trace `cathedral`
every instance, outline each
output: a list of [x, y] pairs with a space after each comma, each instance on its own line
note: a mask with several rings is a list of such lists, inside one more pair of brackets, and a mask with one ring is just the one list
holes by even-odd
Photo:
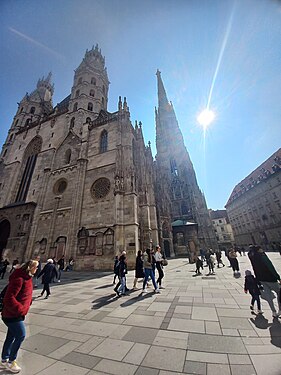
[[43, 261], [51, 257], [58, 259], [64, 254], [66, 259], [75, 258], [75, 269], [94, 270], [111, 269], [114, 256], [126, 250], [129, 266], [133, 268], [137, 251], [160, 244], [167, 257], [188, 256], [192, 262], [200, 247], [217, 247], [216, 239], [203, 195], [198, 186], [194, 169], [185, 146], [172, 104], [167, 98], [160, 72], [157, 70], [158, 106], [155, 110], [156, 124], [156, 140], [157, 156], [153, 159], [150, 144], [145, 145], [141, 122], [132, 124], [126, 98], [119, 97], [116, 112], [107, 111], [109, 82], [104, 58], [96, 45], [91, 50], [87, 50], [81, 63], [75, 71], [71, 93], [54, 107], [52, 101], [54, 89], [50, 75], [38, 80], [36, 88], [32, 93], [26, 94], [20, 102], [1, 152], [0, 167], [0, 250], [2, 257], [12, 260], [17, 258], [21, 261], [40, 255]]

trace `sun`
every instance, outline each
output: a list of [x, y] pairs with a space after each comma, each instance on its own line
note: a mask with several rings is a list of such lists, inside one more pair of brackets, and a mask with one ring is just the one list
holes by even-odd
[[197, 120], [200, 125], [206, 130], [208, 127], [213, 121], [215, 117], [215, 113], [207, 108], [206, 108], [197, 116]]

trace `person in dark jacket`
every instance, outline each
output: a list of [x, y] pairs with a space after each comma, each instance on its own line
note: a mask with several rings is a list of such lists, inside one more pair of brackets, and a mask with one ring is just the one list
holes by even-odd
[[256, 300], [257, 303], [258, 311], [259, 314], [262, 314], [260, 297], [261, 293], [260, 289], [262, 288], [261, 283], [257, 281], [255, 277], [252, 274], [251, 270], [247, 270], [245, 271], [245, 275], [244, 292], [247, 294], [248, 290], [252, 297], [251, 302], [250, 308], [253, 312], [254, 308], [254, 304]]
[[[249, 248], [248, 256], [251, 262], [257, 281], [261, 282], [264, 290], [262, 293], [262, 298], [266, 299], [272, 311], [272, 316], [275, 318], [281, 315], [281, 302], [278, 298], [280, 291], [280, 276], [277, 272], [272, 263], [263, 250], [260, 246], [251, 245]], [[278, 306], [278, 313], [276, 310], [273, 300], [274, 295], [273, 292], [275, 292], [277, 296]]]
[[144, 278], [144, 272], [143, 265], [142, 252], [140, 249], [137, 254], [136, 260], [135, 271], [135, 275], [133, 287], [135, 290], [137, 287], [137, 282], [139, 278]]
[[114, 259], [114, 263], [113, 270], [114, 272], [113, 285], [117, 284], [116, 283], [116, 278], [120, 277], [119, 276], [119, 258], [117, 254]]
[[58, 282], [62, 281], [61, 280], [61, 276], [63, 269], [64, 271], [65, 264], [64, 255], [62, 255], [62, 257], [58, 260], [57, 264], [58, 270]]
[[3, 257], [0, 263], [0, 273], [1, 279], [3, 279], [7, 269], [7, 266], [10, 264], [7, 259], [3, 260]]
[[17, 355], [21, 345], [25, 338], [26, 333], [25, 330], [24, 320], [29, 310], [32, 300], [32, 295], [33, 287], [32, 278], [36, 271], [38, 265], [38, 261], [30, 260], [19, 268], [14, 270], [9, 277], [9, 283], [4, 297], [2, 315], [2, 319], [4, 323], [8, 328], [8, 331], [3, 346], [1, 358], [1, 369], [8, 369], [10, 372], [17, 373], [22, 370], [16, 361]]
[[127, 268], [126, 253], [125, 251], [120, 255], [119, 260], [119, 280], [114, 290], [116, 292], [117, 296], [124, 295], [125, 295], [126, 289], [126, 280]]
[[196, 269], [195, 274], [197, 275], [201, 275], [201, 273], [200, 269], [202, 269], [203, 272], [203, 260], [199, 258], [201, 257], [197, 256], [196, 261]]
[[40, 295], [40, 296], [44, 296], [43, 295], [46, 290], [46, 294], [45, 299], [49, 299], [48, 298], [50, 294], [50, 284], [54, 276], [57, 277], [58, 277], [58, 273], [56, 268], [54, 264], [53, 263], [53, 258], [52, 260], [51, 258], [47, 260], [47, 263], [39, 274], [38, 277], [39, 279], [42, 275], [42, 279], [43, 289]]

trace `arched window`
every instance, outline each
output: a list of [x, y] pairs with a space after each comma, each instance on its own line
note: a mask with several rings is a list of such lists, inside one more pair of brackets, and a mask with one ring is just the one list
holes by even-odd
[[102, 96], [102, 106], [104, 109], [104, 98]]
[[75, 117], [72, 117], [70, 123], [70, 127], [73, 128], [75, 124]]
[[103, 153], [107, 151], [108, 143], [108, 134], [106, 130], [103, 130], [101, 134], [100, 141], [100, 153]]
[[89, 117], [86, 118], [86, 123], [90, 124], [89, 123], [91, 122], [91, 118]]
[[70, 164], [71, 158], [71, 149], [67, 149], [69, 150], [66, 150], [65, 155], [65, 162], [66, 164]]
[[78, 98], [80, 94], [80, 90], [77, 90], [75, 94], [75, 97]]
[[23, 110], [23, 107], [21, 107], [20, 112], [20, 114]]
[[95, 92], [92, 88], [90, 91], [90, 96], [94, 97], [95, 96]]
[[42, 137], [36, 136], [29, 144], [25, 150], [25, 151], [22, 163], [22, 173], [19, 177], [19, 186], [15, 202], [25, 202], [28, 192], [34, 170], [36, 163], [38, 153], [41, 151], [42, 145]]
[[91, 79], [91, 84], [96, 85], [96, 80], [93, 76]]
[[35, 107], [31, 107], [30, 112], [32, 114], [36, 113], [35, 112]]
[[26, 126], [28, 126], [31, 120], [30, 118], [26, 120], [25, 125]]
[[180, 232], [176, 234], [176, 241], [179, 246], [184, 246], [185, 244], [184, 238], [184, 234], [181, 232]]
[[73, 107], [73, 111], [77, 111], [78, 107], [78, 103], [76, 102]]
[[102, 89], [104, 94], [105, 94], [105, 87], [104, 84]]
[[80, 77], [78, 81], [78, 84], [81, 84], [82, 82], [82, 77]]
[[181, 205], [181, 209], [182, 215], [188, 215], [189, 212], [186, 202], [182, 202]]
[[15, 126], [17, 126], [19, 121], [18, 118], [15, 123]]
[[14, 134], [11, 134], [9, 140], [10, 141], [12, 141]]
[[90, 101], [88, 104], [88, 109], [89, 111], [93, 111], [93, 105]]

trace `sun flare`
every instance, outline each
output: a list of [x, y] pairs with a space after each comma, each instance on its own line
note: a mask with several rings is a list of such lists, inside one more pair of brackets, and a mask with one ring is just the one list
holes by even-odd
[[206, 108], [197, 116], [197, 120], [200, 125], [205, 129], [212, 123], [215, 117], [215, 113], [207, 108]]

